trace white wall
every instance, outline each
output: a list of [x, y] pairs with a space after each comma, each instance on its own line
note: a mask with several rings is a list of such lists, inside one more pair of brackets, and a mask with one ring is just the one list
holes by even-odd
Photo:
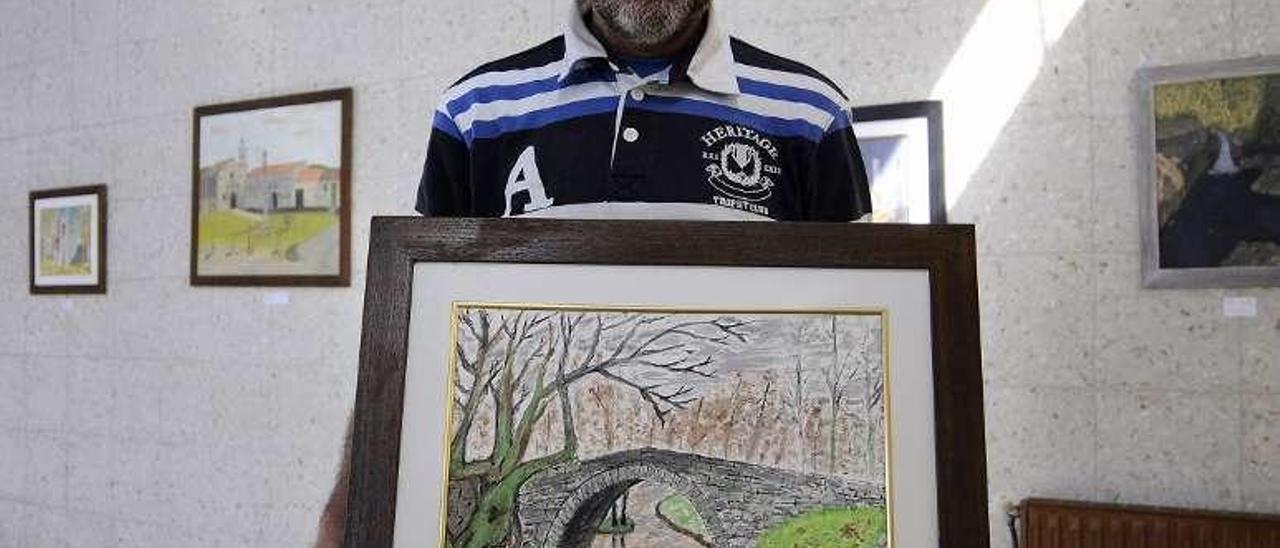
[[[559, 26], [557, 0], [0, 0], [0, 547], [307, 546], [331, 480], [354, 387], [368, 216], [411, 213], [432, 108], [442, 87], [481, 61], [548, 38]], [[1139, 66], [1280, 53], [1280, 11], [1268, 0], [720, 0], [748, 39], [817, 64], [866, 104], [930, 98], [946, 100], [952, 219], [979, 224], [988, 407], [988, 446], [993, 511], [1028, 494], [1280, 512], [1280, 290], [1232, 292], [1261, 298], [1262, 318], [1228, 321], [1220, 312], [1224, 291], [1140, 291], [1138, 284], [1137, 200], [1130, 78]], [[354, 287], [291, 291], [288, 306], [263, 306], [265, 290], [188, 288], [190, 111], [196, 105], [340, 86], [356, 87]], [[110, 293], [104, 297], [28, 297], [25, 210], [30, 189], [101, 182], [110, 185]], [[997, 547], [1006, 543], [1000, 515], [992, 515]]]

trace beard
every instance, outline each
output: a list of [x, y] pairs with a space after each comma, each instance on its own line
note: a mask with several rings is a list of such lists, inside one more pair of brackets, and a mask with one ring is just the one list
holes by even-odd
[[712, 0], [579, 0], [579, 7], [590, 7], [599, 18], [600, 22], [635, 46], [649, 47], [664, 43], [673, 38], [707, 12]]

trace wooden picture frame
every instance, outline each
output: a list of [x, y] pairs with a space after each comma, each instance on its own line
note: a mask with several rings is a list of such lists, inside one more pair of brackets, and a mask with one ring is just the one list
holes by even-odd
[[[854, 131], [858, 138], [872, 187], [873, 205], [877, 222], [929, 224], [947, 224], [944, 155], [943, 103], [939, 101], [917, 101], [857, 107], [853, 108]], [[877, 153], [890, 155], [899, 168], [885, 175], [885, 184], [892, 184], [901, 188], [877, 191], [876, 185], [879, 172], [875, 156]], [[875, 203], [874, 196], [882, 193], [902, 198], [907, 204], [893, 204]], [[895, 140], [891, 150], [877, 151], [876, 142], [882, 140]], [[907, 210], [899, 213], [894, 212], [904, 206]]]
[[[1220, 288], [1280, 286], [1280, 169], [1270, 167], [1280, 160], [1275, 151], [1280, 144], [1280, 136], [1259, 131], [1258, 126], [1276, 127], [1280, 113], [1280, 55], [1257, 58], [1142, 69], [1137, 76], [1138, 164], [1143, 285], [1148, 288]], [[1167, 110], [1165, 120], [1158, 119], [1158, 110]], [[1157, 93], [1164, 93], [1165, 102], [1157, 101]], [[1217, 106], [1217, 113], [1200, 112]]]
[[[193, 124], [190, 284], [194, 286], [290, 286], [345, 287], [350, 285], [351, 251], [353, 90], [346, 88], [199, 107], [194, 109]], [[235, 152], [229, 135], [215, 144], [212, 135], [202, 142], [203, 124], [225, 115], [293, 116], [303, 128], [294, 131], [323, 141], [323, 153], [313, 152], [319, 148], [290, 142], [263, 128], [268, 124], [247, 119], [244, 129], [221, 127], [220, 132], [240, 138]], [[202, 158], [202, 146], [221, 150], [216, 158]], [[336, 159], [339, 166], [322, 163], [306, 154], [322, 154], [328, 163]], [[202, 241], [202, 216], [206, 214], [204, 234], [218, 244]], [[270, 163], [281, 155], [288, 156], [285, 163]], [[299, 112], [308, 108], [328, 110]]]
[[[912, 493], [894, 488], [892, 496], [921, 495], [922, 510], [936, 526], [936, 546], [987, 548], [989, 541], [983, 397], [974, 234], [973, 227], [857, 224], [610, 221], [567, 221], [524, 219], [436, 219], [379, 217], [373, 219], [352, 446], [345, 547], [392, 548], [399, 538], [403, 545], [433, 545], [432, 526], [443, 537], [443, 517], [411, 511], [415, 518], [403, 521], [427, 532], [410, 542], [397, 535], [397, 505], [413, 499], [433, 498], [444, 507], [439, 494], [420, 490], [400, 464], [413, 456], [442, 451], [440, 423], [421, 430], [415, 424], [424, 408], [446, 408], [447, 397], [418, 398], [419, 388], [453, 383], [440, 368], [416, 369], [413, 356], [446, 359], [453, 349], [423, 342], [423, 327], [409, 328], [416, 311], [438, 301], [445, 317], [460, 304], [446, 285], [457, 279], [483, 294], [494, 286], [488, 278], [470, 276], [473, 268], [501, 277], [536, 272], [557, 277], [561, 296], [583, 304], [592, 299], [577, 289], [606, 278], [606, 295], [629, 281], [587, 269], [657, 272], [674, 279], [705, 274], [722, 281], [743, 273], [763, 277], [864, 275], [882, 280], [918, 280], [919, 329], [928, 333], [929, 344], [907, 345], [929, 366], [917, 372], [929, 394], [900, 404], [914, 409], [928, 429], [916, 432], [930, 450], [917, 451], [933, 481], [912, 487], [930, 492]], [[772, 287], [749, 302], [769, 303], [785, 287]], [[900, 548], [929, 544], [903, 540]], [[899, 531], [932, 527], [914, 524]]]
[[[94, 185], [34, 191], [29, 193], [29, 290], [32, 295], [106, 294], [107, 290], [107, 189], [105, 185]], [[64, 205], [58, 208], [65, 210], [75, 206], [88, 207], [87, 218], [74, 219], [76, 223], [83, 223], [83, 235], [88, 235], [88, 246], [81, 242], [74, 254], [77, 258], [89, 253], [83, 261], [76, 259], [75, 263], [84, 263], [88, 271], [82, 275], [45, 274], [42, 267], [43, 245], [57, 245], [45, 241], [42, 237], [42, 222], [39, 214], [49, 200]], [[55, 203], [48, 207], [59, 207]]]

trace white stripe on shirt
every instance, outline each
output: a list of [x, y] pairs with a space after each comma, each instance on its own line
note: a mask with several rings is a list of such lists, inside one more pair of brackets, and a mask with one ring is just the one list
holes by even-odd
[[607, 97], [617, 97], [619, 92], [614, 82], [589, 82], [571, 86], [567, 88], [550, 91], [515, 100], [503, 100], [475, 104], [455, 117], [455, 121], [461, 131], [465, 133], [477, 122], [486, 122], [508, 117], [519, 116], [542, 110], [586, 100]]
[[820, 79], [803, 74], [773, 70], [738, 63], [735, 67], [738, 76], [749, 79], [777, 85], [787, 86], [815, 92], [823, 95], [842, 108], [848, 108], [848, 101], [843, 97], [830, 85]]

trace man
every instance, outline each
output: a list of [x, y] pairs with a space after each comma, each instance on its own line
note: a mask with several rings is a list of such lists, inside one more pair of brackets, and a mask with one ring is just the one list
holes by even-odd
[[[709, 0], [578, 0], [564, 34], [527, 51], [480, 66], [449, 89], [437, 109], [416, 208], [427, 216], [622, 218], [855, 221], [871, 211], [868, 185], [845, 97], [831, 81], [804, 65], [762, 51], [727, 34]], [[340, 546], [345, 510], [347, 467], [345, 462], [321, 525], [319, 547]]]
[[864, 170], [852, 131], [845, 96], [828, 80], [804, 65], [761, 51], [726, 34], [708, 0], [580, 0], [564, 35], [529, 50], [482, 66], [448, 89], [437, 112], [417, 204], [420, 212], [433, 216], [556, 216], [849, 221], [870, 211]]

